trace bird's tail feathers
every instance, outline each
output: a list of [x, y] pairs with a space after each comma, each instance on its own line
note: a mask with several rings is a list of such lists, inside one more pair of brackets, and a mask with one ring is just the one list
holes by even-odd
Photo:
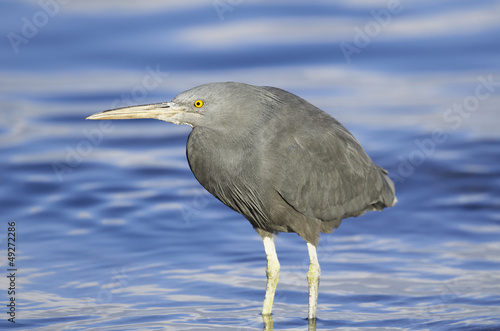
[[384, 187], [382, 190], [381, 195], [382, 201], [386, 208], [387, 207], [391, 207], [397, 203], [397, 199], [395, 195], [395, 187], [393, 181], [389, 178], [388, 173], [388, 171], [380, 167], [379, 167], [381, 171], [381, 175], [383, 179], [383, 183]]

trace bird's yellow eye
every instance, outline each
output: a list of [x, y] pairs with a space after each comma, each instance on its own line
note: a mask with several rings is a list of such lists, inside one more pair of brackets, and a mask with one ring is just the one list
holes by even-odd
[[196, 100], [194, 104], [195, 107], [200, 108], [204, 105], [204, 102], [201, 100]]

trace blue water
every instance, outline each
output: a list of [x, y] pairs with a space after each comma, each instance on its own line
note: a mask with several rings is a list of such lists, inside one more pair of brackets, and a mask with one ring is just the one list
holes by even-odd
[[[395, 8], [385, 1], [277, 1], [272, 4], [255, 1], [40, 1], [0, 1], [0, 233], [0, 329], [44, 330], [262, 330], [264, 326], [260, 311], [265, 289], [265, 254], [260, 238], [247, 221], [204, 191], [189, 170], [184, 151], [190, 128], [152, 120], [101, 122], [83, 120], [89, 114], [120, 106], [167, 101], [188, 88], [208, 82], [229, 80], [280, 87], [298, 94], [336, 117], [352, 131], [376, 163], [388, 169], [396, 184], [398, 204], [393, 208], [346, 220], [334, 234], [323, 235], [318, 250], [322, 271], [318, 308], [317, 330], [500, 330], [500, 28], [498, 1], [401, 1]], [[274, 330], [306, 330], [308, 261], [306, 243], [294, 234], [280, 234], [275, 240], [282, 268], [273, 311]], [[8, 222], [16, 223], [16, 324], [7, 321], [9, 274], [7, 243]]]

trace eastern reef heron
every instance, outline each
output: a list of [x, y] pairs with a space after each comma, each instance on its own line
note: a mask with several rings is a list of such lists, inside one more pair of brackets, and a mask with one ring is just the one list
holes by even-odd
[[320, 273], [316, 250], [321, 232], [329, 233], [338, 227], [342, 219], [393, 206], [396, 202], [394, 185], [384, 169], [374, 163], [351, 133], [333, 117], [298, 96], [279, 88], [231, 82], [205, 84], [180, 93], [172, 101], [110, 110], [94, 114], [86, 118], [96, 120], [150, 118], [178, 124], [186, 124], [192, 127], [187, 143], [187, 157], [190, 168], [201, 185], [226, 205], [241, 214], [251, 223], [263, 240], [267, 261], [267, 286], [261, 315], [271, 315], [272, 308], [280, 267], [275, 248], [273, 234], [277, 232], [295, 232], [306, 241], [310, 259], [310, 265], [307, 275], [309, 290], [308, 319], [315, 320]]

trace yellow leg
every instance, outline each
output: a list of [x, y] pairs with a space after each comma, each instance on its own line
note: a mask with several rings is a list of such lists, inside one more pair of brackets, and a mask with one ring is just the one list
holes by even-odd
[[308, 320], [315, 320], [316, 316], [317, 304], [318, 291], [319, 287], [319, 283], [321, 271], [319, 263], [317, 258], [316, 247], [309, 243], [307, 243], [310, 259], [310, 266], [307, 275], [309, 290]]
[[267, 277], [267, 285], [265, 297], [262, 311], [262, 315], [270, 315], [272, 310], [275, 292], [278, 283], [279, 277], [280, 265], [278, 260], [272, 235], [263, 237], [263, 241], [266, 254], [267, 258], [267, 267], [266, 271]]

